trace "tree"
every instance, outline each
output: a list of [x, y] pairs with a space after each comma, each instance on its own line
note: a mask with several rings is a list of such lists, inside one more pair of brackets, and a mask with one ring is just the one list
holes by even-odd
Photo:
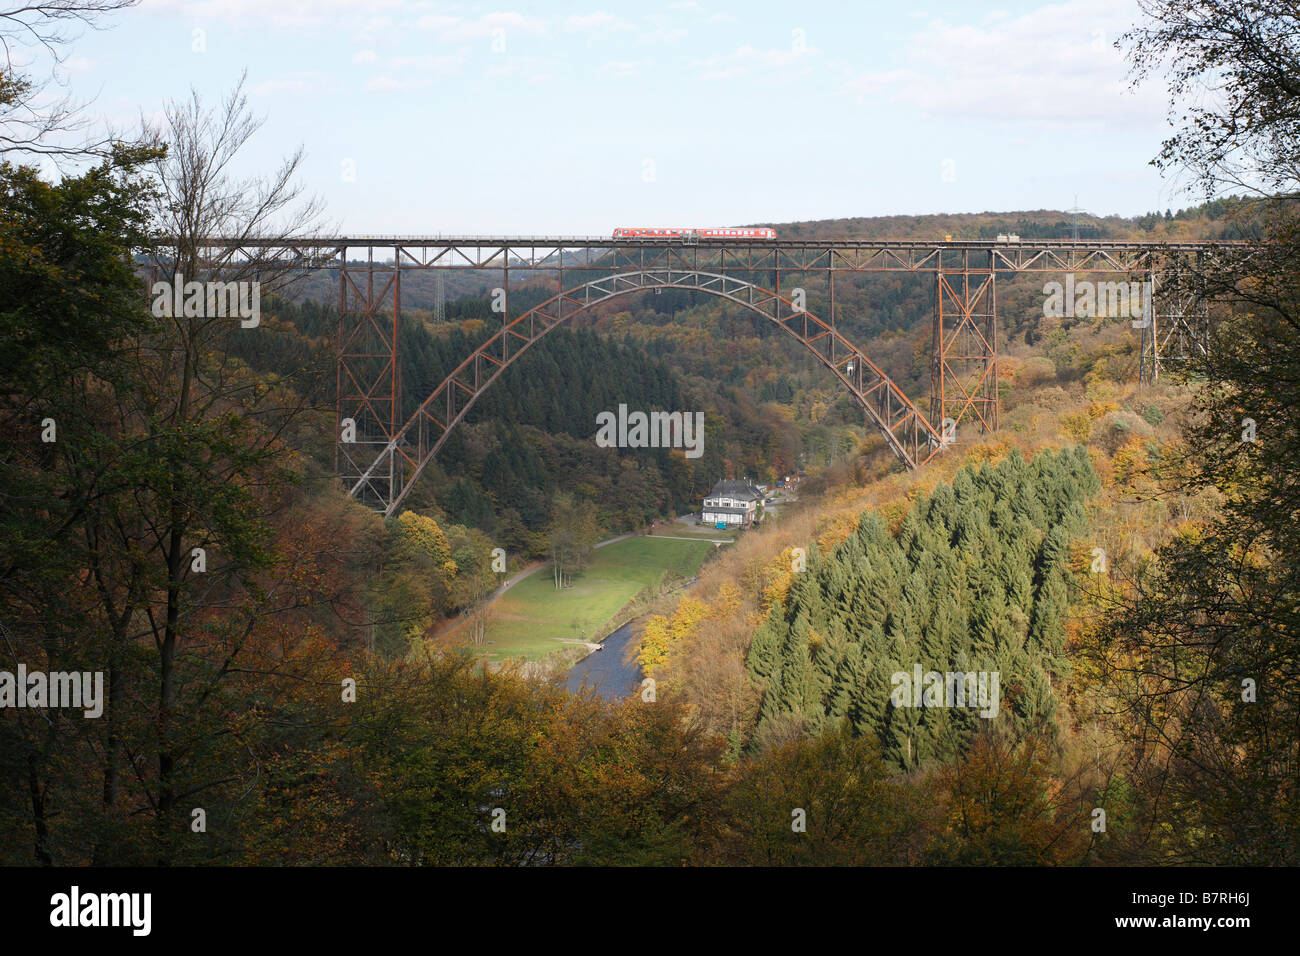
[[1062, 783], [1053, 779], [1050, 746], [1045, 736], [1031, 733], [1018, 740], [1008, 735], [985, 732], [975, 735], [968, 755], [939, 772], [936, 783], [947, 798], [949, 845], [937, 854], [937, 861], [977, 866], [1000, 865], [1039, 866], [1081, 862], [1090, 836], [1088, 803], [1074, 779]]
[[[85, 409], [60, 408], [68, 427], [35, 457], [35, 494], [16, 502], [28, 526], [12, 539], [18, 573], [29, 571], [22, 552], [61, 547], [68, 565], [27, 579], [26, 620], [57, 622], [52, 606], [82, 615], [80, 627], [40, 642], [105, 675], [105, 717], [77, 751], [64, 755], [82, 783], [73, 793], [96, 793], [98, 816], [70, 800], [58, 859], [75, 862], [175, 861], [199, 851], [188, 835], [189, 810], [199, 799], [214, 813], [259, 775], [253, 740], [267, 731], [265, 705], [271, 686], [295, 673], [302, 680], [332, 653], [299, 615], [318, 583], [305, 548], [333, 549], [333, 542], [307, 542], [283, 521], [301, 465], [279, 437], [303, 403], [282, 385], [260, 379], [232, 357], [228, 343], [239, 322], [200, 313], [154, 322], [129, 261], [137, 249], [152, 249], [165, 275], [224, 278], [221, 266], [200, 258], [201, 238], [222, 231], [260, 235], [293, 204], [292, 165], [266, 183], [234, 181], [225, 170], [252, 130], [238, 94], [213, 116], [194, 99], [189, 110], [169, 110], [164, 147], [131, 150], [132, 170], [150, 177], [136, 189], [114, 189], [108, 183], [127, 169], [121, 162], [50, 191], [20, 172], [12, 178], [12, 193], [27, 197], [14, 207], [13, 227], [34, 255], [4, 260], [5, 279], [19, 284], [10, 321], [33, 349], [7, 371], [24, 378], [22, 416], [61, 392]], [[60, 353], [60, 324], [77, 321], [80, 351]], [[41, 310], [71, 305], [75, 308], [45, 326], [26, 326]], [[160, 254], [141, 222], [168, 232], [169, 253]], [[51, 391], [48, 376], [61, 368], [72, 374]], [[56, 517], [35, 539], [33, 517]], [[67, 225], [37, 221], [57, 208]], [[97, 768], [98, 788], [84, 786], [88, 766]], [[78, 604], [58, 599], [59, 589], [78, 593]], [[84, 291], [65, 284], [75, 278], [85, 283]], [[248, 279], [243, 262], [232, 271]]]
[[470, 620], [470, 639], [473, 644], [480, 645], [484, 642], [489, 611], [487, 598], [504, 578], [493, 570], [492, 542], [478, 530], [452, 525], [447, 532], [453, 562], [457, 570], [451, 589], [449, 610], [467, 609]]
[[1164, 170], [1184, 170], [1207, 196], [1242, 188], [1253, 198], [1236, 204], [1244, 226], [1259, 228], [1264, 239], [1247, 258], [1215, 257], [1193, 276], [1200, 294], [1218, 301], [1209, 353], [1188, 363], [1196, 389], [1174, 491], [1190, 495], [1213, 489], [1223, 498], [1222, 511], [1193, 533], [1163, 545], [1104, 623], [1098, 647], [1109, 687], [1125, 710], [1139, 792], [1153, 795], [1142, 807], [1155, 838], [1145, 850], [1158, 860], [1287, 865], [1300, 859], [1300, 806], [1293, 783], [1300, 746], [1295, 730], [1300, 723], [1300, 569], [1293, 557], [1300, 552], [1300, 433], [1292, 407], [1300, 378], [1300, 227], [1294, 196], [1300, 188], [1300, 151], [1293, 133], [1300, 110], [1300, 51], [1294, 5], [1209, 0], [1198, 4], [1144, 3], [1147, 20], [1125, 35], [1137, 82], [1149, 79], [1159, 61], [1171, 61], [1170, 101], [1183, 101], [1212, 79], [1217, 96], [1188, 108], [1156, 161]]
[[552, 519], [547, 534], [552, 564], [553, 580], [557, 590], [569, 586], [573, 575], [581, 570], [591, 549], [596, 542], [598, 531], [590, 507], [576, 501], [571, 493], [560, 491], [555, 494], [552, 504]]
[[447, 609], [459, 571], [446, 536], [433, 518], [406, 510], [396, 519], [390, 522], [384, 565], [372, 584], [372, 600], [377, 631], [376, 648], [390, 658], [402, 658], [431, 628], [436, 618]]
[[346, 732], [372, 785], [372, 816], [389, 860], [409, 865], [545, 865], [680, 864], [698, 853], [717, 813], [721, 776], [709, 772], [719, 754], [719, 744], [693, 727], [679, 708], [667, 702], [648, 707], [636, 699], [612, 705], [590, 695], [570, 695], [552, 684], [525, 681], [511, 671], [477, 668], [470, 660], [448, 656], [401, 669], [376, 667], [366, 683], [374, 703], [361, 712]]
[[[0, 455], [0, 610], [5, 654], [38, 670], [97, 670], [130, 626], [128, 621], [98, 616], [90, 558], [97, 546], [89, 517], [105, 496], [125, 494], [131, 480], [103, 466], [114, 445], [101, 429], [100, 418], [116, 397], [136, 394], [143, 385], [121, 358], [122, 344], [150, 331], [154, 323], [140, 307], [138, 282], [129, 265], [130, 250], [147, 240], [149, 187], [139, 168], [148, 155], [121, 149], [111, 159], [80, 176], [48, 184], [33, 169], [0, 162], [0, 249], [0, 337], [12, 345], [0, 351], [0, 423], [5, 454]], [[23, 781], [26, 801], [3, 799], [6, 835], [28, 830], [32, 840], [14, 838], [12, 845], [34, 846], [36, 862], [51, 863], [77, 853], [92, 840], [90, 825], [72, 836], [52, 828], [47, 808], [58, 802], [65, 818], [95, 818], [95, 800], [85, 801], [77, 771], [83, 762], [96, 760], [94, 742], [53, 711], [49, 723], [26, 711], [6, 709], [0, 725], [5, 781]]]
[[[1204, 0], [1193, 5], [1170, 0], [1140, 0], [1145, 20], [1128, 31], [1115, 44], [1127, 52], [1135, 85], [1161, 75], [1167, 79], [1173, 135], [1166, 140], [1154, 162], [1163, 173], [1191, 173], [1193, 186], [1203, 192], [1207, 201], [1230, 189], [1265, 198], [1292, 193], [1300, 175], [1292, 130], [1300, 115], [1300, 45], [1296, 44], [1300, 17], [1293, 5], [1279, 0]], [[1200, 95], [1211, 78], [1219, 95], [1208, 101]]]
[[887, 772], [874, 741], [854, 736], [841, 725], [831, 727], [818, 738], [787, 741], [742, 764], [724, 806], [722, 826], [710, 853], [720, 863], [749, 866], [914, 864], [920, 862], [938, 824], [937, 807], [926, 799], [926, 794]]

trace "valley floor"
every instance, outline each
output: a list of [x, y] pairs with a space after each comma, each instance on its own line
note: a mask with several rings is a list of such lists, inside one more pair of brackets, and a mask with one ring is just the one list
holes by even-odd
[[[668, 578], [692, 578], [714, 545], [711, 541], [671, 537], [636, 535], [607, 540], [593, 550], [587, 568], [575, 577], [571, 586], [557, 591], [548, 565], [540, 564], [513, 579], [490, 604], [483, 655], [491, 663], [510, 659], [541, 660], [563, 649], [565, 644], [590, 642], [603, 633], [615, 616], [644, 588], [656, 589]], [[466, 622], [464, 618], [436, 638], [444, 645], [460, 644]]]

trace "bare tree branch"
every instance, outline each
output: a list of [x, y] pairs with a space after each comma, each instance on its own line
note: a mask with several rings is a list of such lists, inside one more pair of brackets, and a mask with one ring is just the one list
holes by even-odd
[[[108, 14], [137, 4], [140, 0], [47, 0], [10, 8], [0, 8], [0, 49], [4, 56], [0, 68], [0, 158], [25, 155], [69, 159], [110, 156], [118, 139], [109, 131], [96, 135], [87, 135], [93, 124], [85, 112], [89, 104], [76, 101], [70, 93], [56, 95], [50, 87], [62, 84], [57, 67], [66, 60], [69, 47], [80, 28], [102, 29], [102, 19]], [[50, 76], [39, 80], [23, 72], [36, 61], [25, 56], [25, 51], [32, 51], [50, 60]]]

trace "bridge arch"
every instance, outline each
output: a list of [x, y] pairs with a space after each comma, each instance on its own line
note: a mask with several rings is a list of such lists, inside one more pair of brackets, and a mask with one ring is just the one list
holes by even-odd
[[600, 277], [561, 292], [507, 322], [448, 375], [407, 420], [349, 489], [350, 497], [372, 501], [391, 517], [451, 432], [487, 387], [514, 361], [547, 332], [593, 306], [621, 296], [653, 290], [674, 289], [704, 292], [729, 300], [774, 322], [807, 348], [830, 369], [855, 398], [889, 446], [907, 467], [914, 468], [930, 459], [943, 445], [941, 436], [899, 387], [833, 326], [782, 295], [735, 277], [703, 271], [665, 268], [640, 270]]

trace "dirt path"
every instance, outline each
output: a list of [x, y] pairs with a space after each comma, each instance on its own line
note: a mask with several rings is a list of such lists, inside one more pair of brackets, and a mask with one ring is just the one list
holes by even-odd
[[[549, 563], [544, 561], [536, 561], [515, 574], [486, 596], [484, 600], [486, 605], [491, 605], [514, 584], [536, 572]], [[430, 636], [435, 640], [439, 640], [449, 635], [468, 621], [469, 613], [446, 620], [435, 629]]]

